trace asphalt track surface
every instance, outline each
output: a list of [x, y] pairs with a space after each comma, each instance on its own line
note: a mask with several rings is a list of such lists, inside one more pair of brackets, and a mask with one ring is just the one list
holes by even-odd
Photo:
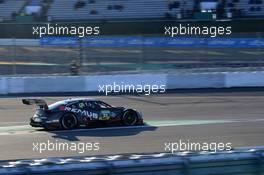
[[[0, 98], [0, 160], [21, 159], [35, 158], [54, 157], [80, 156], [114, 154], [164, 152], [164, 142], [179, 142], [179, 140], [202, 143], [203, 142], [211, 143], [214, 142], [232, 143], [232, 147], [264, 146], [264, 91], [252, 91], [250, 92], [234, 92], [172, 93], [164, 95], [146, 96], [119, 96], [97, 97], [115, 106], [127, 106], [135, 108], [143, 112], [145, 121], [149, 125], [136, 127], [126, 128], [118, 127], [91, 129], [81, 129], [69, 131], [58, 131], [48, 132], [29, 127], [27, 122], [34, 112], [34, 107], [21, 104], [21, 98]], [[65, 142], [70, 143], [89, 142], [100, 142], [100, 151], [90, 151], [80, 154], [76, 151], [45, 151], [41, 153], [37, 151], [33, 151], [33, 143], [40, 142], [47, 143], [48, 139], [51, 142]], [[65, 97], [44, 97], [48, 103], [54, 102]]]

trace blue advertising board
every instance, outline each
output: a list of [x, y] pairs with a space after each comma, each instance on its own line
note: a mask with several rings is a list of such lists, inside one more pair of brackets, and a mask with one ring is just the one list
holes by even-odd
[[91, 37], [87, 38], [69, 37], [44, 37], [40, 39], [40, 45], [63, 46], [70, 46], [75, 47], [81, 44], [88, 47], [201, 47], [222, 48], [249, 48], [264, 47], [264, 39], [260, 38], [180, 38], [158, 37]]

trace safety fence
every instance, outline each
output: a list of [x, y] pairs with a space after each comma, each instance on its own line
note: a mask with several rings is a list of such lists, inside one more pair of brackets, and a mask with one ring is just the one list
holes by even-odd
[[156, 72], [175, 71], [202, 71], [206, 72], [217, 69], [224, 71], [247, 69], [256, 70], [261, 70], [264, 66], [264, 43], [263, 34], [257, 35], [243, 36], [232, 38], [195, 38], [177, 37], [173, 38], [169, 37], [123, 36], [106, 36], [83, 38], [61, 37], [44, 37], [40, 39], [0, 39], [0, 75], [38, 75], [42, 74], [47, 75], [81, 75], [107, 73], [111, 74], [116, 72], [121, 73], [127, 73], [129, 72], [140, 73], [148, 71]]

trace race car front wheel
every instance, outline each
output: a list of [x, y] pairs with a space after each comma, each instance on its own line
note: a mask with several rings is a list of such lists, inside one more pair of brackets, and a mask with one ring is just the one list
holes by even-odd
[[63, 129], [67, 129], [68, 130], [76, 128], [78, 124], [78, 121], [75, 115], [70, 113], [65, 113], [67, 114], [64, 114], [61, 120], [61, 124]]
[[127, 126], [132, 126], [136, 124], [138, 120], [138, 117], [136, 112], [132, 110], [128, 110], [124, 112], [122, 119], [123, 124]]

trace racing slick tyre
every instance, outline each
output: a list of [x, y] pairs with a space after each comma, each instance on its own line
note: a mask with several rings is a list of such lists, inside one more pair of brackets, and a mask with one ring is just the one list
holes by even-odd
[[131, 126], [136, 125], [138, 120], [138, 116], [136, 112], [132, 110], [128, 110], [126, 111], [125, 111], [122, 117], [122, 123], [126, 126]]
[[74, 114], [71, 113], [67, 113], [63, 115], [61, 119], [61, 125], [63, 129], [69, 130], [74, 129], [76, 128], [78, 124], [78, 120]]
[[47, 131], [54, 131], [58, 129], [53, 127], [52, 127], [47, 124], [45, 125], [44, 126], [44, 130]]

